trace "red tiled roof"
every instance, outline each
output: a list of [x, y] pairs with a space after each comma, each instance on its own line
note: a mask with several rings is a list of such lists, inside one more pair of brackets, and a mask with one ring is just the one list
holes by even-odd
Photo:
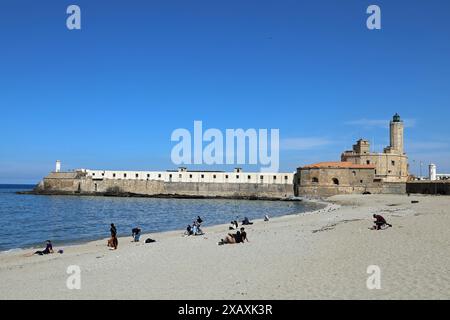
[[355, 164], [351, 162], [321, 162], [302, 167], [303, 169], [320, 168], [338, 168], [359, 169], [374, 169], [377, 168], [373, 165], [359, 164]]

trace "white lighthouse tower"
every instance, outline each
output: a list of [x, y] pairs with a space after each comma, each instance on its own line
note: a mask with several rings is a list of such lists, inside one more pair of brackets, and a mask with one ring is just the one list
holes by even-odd
[[430, 164], [429, 167], [429, 179], [432, 181], [436, 181], [437, 179], [437, 172], [436, 165], [434, 164]]
[[55, 168], [55, 172], [60, 172], [61, 170], [61, 162], [62, 161], [58, 160], [56, 162]]

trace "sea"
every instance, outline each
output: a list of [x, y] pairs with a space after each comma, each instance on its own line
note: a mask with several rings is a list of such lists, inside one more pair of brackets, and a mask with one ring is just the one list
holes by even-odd
[[110, 223], [114, 223], [117, 227], [119, 236], [131, 235], [131, 228], [139, 226], [144, 233], [152, 233], [175, 230], [185, 230], [186, 226], [199, 216], [203, 219], [202, 229], [207, 232], [207, 226], [228, 223], [233, 220], [241, 220], [245, 217], [251, 219], [261, 219], [266, 215], [273, 217], [303, 213], [321, 208], [320, 204], [298, 201], [231, 200], [227, 199], [193, 199], [114, 197], [86, 196], [29, 195], [17, 194], [18, 191], [28, 191], [33, 189], [34, 185], [0, 185], [0, 252], [45, 246], [45, 241], [50, 240], [57, 246], [76, 244], [105, 238], [109, 236]]

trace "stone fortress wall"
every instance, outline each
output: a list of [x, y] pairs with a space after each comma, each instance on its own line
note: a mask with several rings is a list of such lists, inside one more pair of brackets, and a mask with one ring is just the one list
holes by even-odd
[[141, 171], [112, 171], [90, 170], [79, 170], [75, 172], [54, 172], [45, 177], [36, 189], [36, 193], [47, 194], [100, 195], [117, 195], [176, 197], [205, 197], [259, 199], [287, 199], [293, 196], [293, 173], [250, 173], [237, 169], [233, 172], [189, 171], [182, 167], [178, 171], [145, 172]]

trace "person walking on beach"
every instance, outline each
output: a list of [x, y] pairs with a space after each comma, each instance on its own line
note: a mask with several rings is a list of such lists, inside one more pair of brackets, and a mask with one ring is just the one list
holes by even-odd
[[114, 223], [111, 223], [111, 227], [110, 229], [111, 237], [110, 242], [112, 249], [113, 247], [115, 251], [116, 250], [118, 246], [117, 231], [116, 227], [115, 227]]

